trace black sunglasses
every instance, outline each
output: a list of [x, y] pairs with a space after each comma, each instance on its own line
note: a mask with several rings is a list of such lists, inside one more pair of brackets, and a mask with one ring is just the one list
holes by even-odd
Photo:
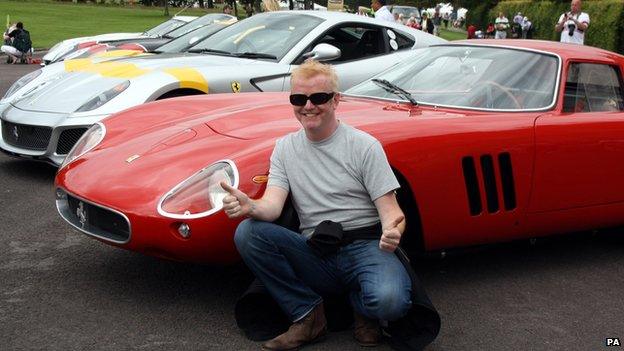
[[317, 92], [319, 93], [314, 93], [309, 96], [302, 94], [291, 94], [289, 98], [292, 105], [297, 106], [306, 106], [308, 98], [312, 104], [317, 105], [321, 105], [326, 103], [333, 98], [334, 92], [329, 93], [321, 92]]

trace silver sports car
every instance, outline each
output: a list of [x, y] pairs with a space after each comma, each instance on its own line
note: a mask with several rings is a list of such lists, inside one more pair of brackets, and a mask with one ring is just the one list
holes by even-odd
[[80, 49], [97, 43], [109, 41], [129, 39], [138, 39], [142, 38], [159, 37], [167, 33], [196, 19], [196, 16], [174, 16], [174, 17], [142, 33], [110, 33], [93, 36], [68, 39], [62, 41], [54, 45], [43, 57], [42, 65], [46, 65], [63, 60], [67, 54]]
[[[172, 40], [156, 38], [143, 39], [136, 42], [124, 43], [117, 47], [109, 44], [94, 45], [73, 53], [70, 60], [81, 60], [63, 64], [54, 64], [45, 66], [22, 77], [11, 86], [0, 101], [0, 115], [11, 103], [20, 99], [23, 95], [30, 94], [35, 89], [39, 89], [58, 78], [61, 79], [67, 65], [76, 65], [77, 61], [82, 65], [93, 64], [124, 57], [165, 53], [180, 53], [185, 51], [202, 40], [237, 21], [236, 17], [218, 13], [218, 18], [226, 20], [215, 20], [211, 23], [206, 23], [195, 29]], [[158, 45], [162, 40], [167, 42], [163, 45]], [[183, 26], [173, 31], [181, 30]], [[197, 26], [194, 20], [193, 27]]]
[[143, 36], [139, 38], [106, 40], [95, 40], [75, 46], [73, 50], [69, 50], [66, 54], [59, 56], [56, 62], [68, 59], [73, 59], [81, 57], [87, 57], [89, 52], [108, 51], [115, 50], [114, 47], [128, 47], [133, 46], [137, 48], [142, 48], [145, 52], [150, 51], [172, 40], [206, 26], [211, 26], [218, 22], [227, 25], [237, 22], [237, 18], [230, 15], [218, 13], [210, 13], [196, 19], [162, 35], [154, 36]]
[[444, 40], [403, 25], [345, 13], [312, 11], [285, 11], [258, 14], [227, 27], [195, 45], [186, 53], [135, 57], [96, 63], [86, 60], [70, 60], [64, 62], [64, 73], [21, 96], [7, 107], [0, 116], [2, 136], [0, 148], [10, 155], [44, 161], [59, 165], [81, 135], [94, 123], [116, 112], [150, 101], [186, 95], [234, 92], [281, 91], [289, 89], [289, 75], [292, 68], [309, 58], [333, 63], [340, 77], [341, 89], [346, 89], [401, 61], [414, 48], [440, 43]]

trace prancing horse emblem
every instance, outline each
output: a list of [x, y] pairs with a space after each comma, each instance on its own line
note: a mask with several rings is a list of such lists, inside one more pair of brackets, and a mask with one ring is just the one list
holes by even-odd
[[19, 138], [19, 131], [17, 126], [14, 126], [13, 129], [12, 133], [15, 138], [15, 140], [18, 140]]
[[79, 220], [81, 226], [84, 230], [86, 223], [87, 225], [88, 217], [87, 212], [85, 208], [84, 209], [84, 204], [83, 202], [79, 202], [76, 212], [76, 214]]
[[240, 83], [236, 81], [232, 81], [231, 84], [232, 91], [235, 93], [239, 93], [241, 89], [241, 87]]

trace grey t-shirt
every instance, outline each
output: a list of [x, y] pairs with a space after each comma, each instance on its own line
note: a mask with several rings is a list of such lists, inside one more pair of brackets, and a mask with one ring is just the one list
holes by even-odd
[[277, 186], [291, 192], [294, 207], [299, 216], [301, 232], [308, 237], [315, 227], [324, 220], [330, 220], [341, 223], [345, 231], [372, 225], [380, 221], [378, 213], [373, 201], [385, 194], [399, 188], [399, 184], [391, 169], [381, 144], [371, 135], [340, 122], [336, 131], [328, 138], [319, 142], [309, 141], [303, 129], [278, 139], [271, 158], [268, 186]]

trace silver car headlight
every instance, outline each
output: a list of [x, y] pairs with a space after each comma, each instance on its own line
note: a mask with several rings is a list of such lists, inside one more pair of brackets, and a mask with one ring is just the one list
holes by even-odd
[[32, 72], [22, 77], [11, 86], [4, 96], [3, 99], [5, 99], [9, 97], [15, 93], [17, 91], [36, 78], [42, 73], [42, 72], [41, 68], [37, 70]]
[[74, 112], [84, 112], [93, 110], [100, 107], [105, 104], [124, 91], [129, 87], [131, 81], [127, 80], [110, 89], [95, 96], [88, 101]]
[[53, 46], [48, 51], [48, 52], [52, 52], [57, 49], [62, 45], [64, 44], [64, 41], [60, 41], [62, 42], [59, 42]]
[[103, 139], [106, 133], [105, 127], [102, 123], [98, 122], [89, 128], [81, 137], [76, 143], [67, 155], [59, 169], [61, 169], [98, 145]]
[[220, 182], [224, 181], [233, 187], [237, 187], [239, 180], [238, 171], [233, 161], [229, 160], [220, 160], [202, 169], [176, 186], [162, 197], [158, 204], [157, 210], [159, 214], [166, 217], [180, 219], [189, 219], [198, 218], [210, 215], [220, 210], [223, 205], [223, 199], [228, 193], [220, 186]]
[[51, 57], [50, 64], [58, 61], [64, 56], [68, 53], [72, 51], [77, 46], [70, 43], [67, 43], [64, 41], [61, 42], [55, 45], [49, 50], [48, 49], [48, 53], [54, 55]]

